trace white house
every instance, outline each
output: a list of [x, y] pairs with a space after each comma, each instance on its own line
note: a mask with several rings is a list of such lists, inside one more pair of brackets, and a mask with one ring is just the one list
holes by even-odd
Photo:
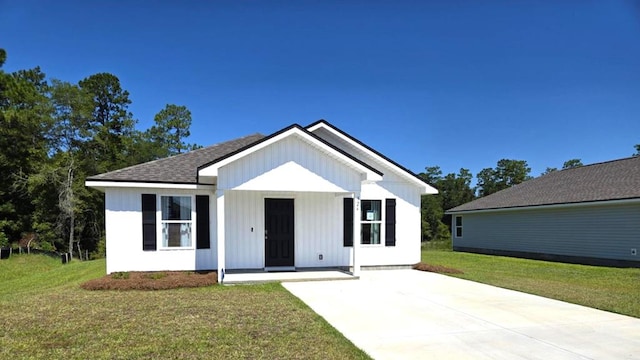
[[640, 179], [640, 156], [638, 156], [553, 172], [446, 211], [452, 215], [453, 250], [577, 263], [630, 267], [640, 267]]
[[200, 270], [217, 269], [220, 282], [226, 269], [294, 270], [304, 268], [344, 268], [356, 275], [364, 267], [411, 265], [420, 261], [420, 199], [422, 194], [436, 194], [436, 190], [410, 171], [325, 121], [321, 120], [305, 127], [294, 124], [268, 136], [256, 134], [170, 157], [90, 177], [85, 184], [105, 192], [105, 214], [107, 257], [107, 273], [123, 271]]

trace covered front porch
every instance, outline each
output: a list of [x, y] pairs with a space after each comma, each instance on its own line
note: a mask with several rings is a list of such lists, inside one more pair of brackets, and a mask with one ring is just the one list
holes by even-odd
[[[256, 282], [304, 279], [332, 279], [358, 276], [360, 269], [360, 245], [356, 241], [356, 246], [344, 244], [344, 198], [358, 203], [358, 193], [255, 191], [226, 190], [219, 191], [216, 214], [218, 225], [217, 257], [219, 282], [242, 281]], [[356, 220], [350, 229], [352, 238], [360, 238], [360, 225]], [[358, 218], [357, 206], [348, 209], [352, 218]]]
[[[212, 163], [199, 168], [198, 173], [201, 182], [215, 184], [216, 256], [219, 281], [223, 282], [228, 270], [239, 269], [264, 270], [293, 270], [301, 268], [350, 268], [352, 276], [357, 276], [360, 270], [359, 253], [360, 244], [356, 241], [345, 244], [345, 212], [350, 220], [349, 239], [360, 239], [360, 232], [359, 213], [360, 194], [363, 184], [382, 180], [382, 173], [334, 148], [299, 128], [294, 126], [272, 136], [259, 144]], [[350, 209], [345, 210], [344, 198], [352, 199]]]

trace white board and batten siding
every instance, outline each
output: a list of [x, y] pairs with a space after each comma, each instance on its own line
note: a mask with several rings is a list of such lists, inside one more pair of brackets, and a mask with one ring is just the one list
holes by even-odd
[[328, 192], [333, 193], [359, 191], [362, 175], [356, 170], [327, 153], [295, 136], [290, 136], [224, 166], [219, 171], [217, 188], [227, 190], [307, 192]]
[[350, 259], [350, 248], [343, 247], [342, 230], [342, 197], [331, 193], [291, 193], [244, 191], [228, 191], [225, 196], [225, 215], [227, 219], [225, 230], [226, 242], [226, 264], [228, 269], [259, 269], [265, 267], [264, 203], [266, 198], [286, 198], [294, 200], [294, 220], [295, 266], [299, 268], [312, 267], [325, 267], [348, 266]]
[[[420, 194], [417, 188], [406, 183], [384, 181], [373, 184], [366, 184], [362, 185], [361, 200], [382, 200], [382, 214], [381, 231], [382, 245], [361, 245], [359, 254], [361, 266], [378, 266], [411, 265], [420, 262]], [[396, 199], [396, 245], [392, 247], [385, 246], [384, 241], [386, 215], [383, 201], [390, 198]]]
[[[384, 174], [381, 181], [366, 181], [366, 169], [338, 154], [295, 135], [284, 138], [220, 167], [217, 174], [217, 189], [187, 190], [182, 189], [109, 187], [105, 189], [107, 240], [107, 272], [128, 271], [197, 270], [217, 269], [216, 193], [224, 192], [225, 242], [225, 265], [227, 269], [260, 269], [265, 267], [264, 212], [265, 198], [289, 198], [294, 200], [295, 266], [299, 268], [316, 267], [347, 267], [353, 264], [353, 247], [343, 247], [343, 199], [357, 194], [362, 200], [382, 200], [381, 245], [361, 245], [357, 254], [361, 266], [411, 265], [420, 261], [420, 205], [421, 185], [407, 179], [397, 167], [345, 142], [335, 141], [336, 145], [348, 152], [354, 152], [355, 156]], [[172, 195], [209, 195], [211, 249], [196, 249], [195, 213], [192, 235], [193, 249], [158, 249], [154, 251], [143, 251], [141, 194]], [[385, 246], [385, 199], [396, 199], [396, 246]], [[161, 232], [158, 218], [158, 243]]]
[[[163, 271], [196, 270], [215, 269], [216, 263], [214, 253], [216, 247], [215, 236], [215, 197], [207, 191], [199, 190], [160, 189], [156, 188], [105, 188], [105, 217], [107, 252], [107, 273], [122, 271]], [[211, 249], [196, 249], [195, 212], [191, 213], [194, 224], [192, 228], [192, 240], [193, 248], [185, 249], [158, 249], [154, 251], [143, 251], [142, 240], [142, 205], [141, 198], [142, 194], [155, 194], [159, 197], [163, 195], [210, 195], [209, 207], [210, 217]], [[160, 241], [160, 222], [158, 218], [158, 241]]]
[[[351, 247], [343, 247], [343, 198], [352, 196], [353, 192], [359, 193], [361, 200], [382, 200], [383, 208], [381, 229], [382, 245], [362, 245], [358, 254], [360, 265], [366, 266], [411, 265], [420, 261], [420, 189], [397, 176], [385, 163], [377, 162], [378, 169], [384, 173], [384, 180], [373, 183], [362, 183], [362, 174], [326, 153], [296, 137], [288, 137], [219, 169], [218, 187], [225, 190], [225, 207], [226, 265], [228, 269], [252, 269], [264, 267], [264, 198], [294, 198], [295, 267], [328, 267], [352, 265]], [[384, 201], [389, 198], [396, 199], [396, 246], [388, 247], [384, 244], [385, 225]]]
[[603, 202], [586, 205], [542, 208], [534, 208], [494, 212], [481, 212], [454, 214], [454, 217], [462, 215], [463, 227], [463, 237], [454, 237], [454, 247], [548, 254], [583, 257], [634, 261], [640, 261], [640, 207], [640, 203], [620, 204], [609, 204]]

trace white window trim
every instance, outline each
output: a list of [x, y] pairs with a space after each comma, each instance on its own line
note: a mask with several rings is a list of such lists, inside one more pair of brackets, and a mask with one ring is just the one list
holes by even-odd
[[[385, 219], [386, 213], [383, 209], [385, 205], [385, 200], [383, 199], [368, 198], [368, 199], [359, 199], [360, 206], [359, 207], [360, 211], [359, 212], [360, 232], [360, 239], [359, 239], [361, 247], [385, 247], [385, 240], [384, 236], [385, 232]], [[381, 212], [380, 220], [373, 221], [361, 220], [362, 216], [362, 201], [380, 201], [380, 214]], [[364, 244], [362, 241], [362, 224], [376, 224], [376, 222], [380, 224], [379, 244]]]
[[[455, 215], [454, 218], [454, 227], [453, 225], [454, 237], [457, 238], [463, 238], [464, 233], [463, 226], [464, 225], [462, 215]], [[460, 225], [456, 225], [458, 224], [457, 221], [458, 217], [460, 220]], [[460, 229], [460, 236], [458, 236], [458, 229]]]
[[[195, 250], [197, 241], [195, 202], [195, 195], [191, 194], [177, 193], [178, 194], [170, 193], [157, 194], [156, 206], [157, 206], [156, 216], [157, 224], [156, 229], [157, 237], [157, 249], [163, 251]], [[185, 223], [190, 221], [191, 225], [191, 246], [185, 247], [168, 247], [163, 246], [163, 238], [162, 229], [163, 223]], [[189, 197], [191, 204], [191, 220], [162, 220], [162, 197]]]

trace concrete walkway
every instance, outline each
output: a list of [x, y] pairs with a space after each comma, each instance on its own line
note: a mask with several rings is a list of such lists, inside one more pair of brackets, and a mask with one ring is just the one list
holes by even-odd
[[360, 280], [282, 283], [287, 289], [306, 303], [360, 348], [376, 359], [569, 359], [640, 359], [640, 319], [624, 316], [536, 296], [437, 274], [410, 270], [362, 271]]
[[283, 272], [249, 271], [233, 272], [229, 272], [225, 274], [223, 283], [226, 285], [245, 284], [249, 284], [269, 282], [285, 282], [308, 281], [344, 280], [356, 280], [359, 278], [345, 272], [336, 270], [329, 270], [313, 271], [297, 270], [299, 271]]

